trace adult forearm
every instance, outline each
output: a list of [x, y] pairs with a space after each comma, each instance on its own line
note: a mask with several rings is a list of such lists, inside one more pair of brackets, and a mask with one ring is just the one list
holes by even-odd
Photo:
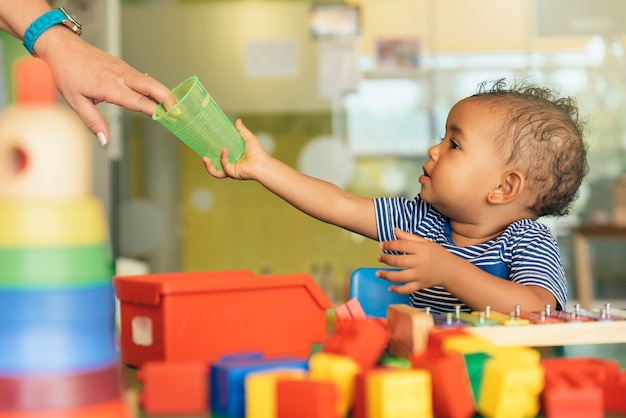
[[0, 3], [0, 28], [15, 37], [21, 40], [26, 30], [30, 24], [40, 16], [51, 9], [45, 0], [2, 0]]

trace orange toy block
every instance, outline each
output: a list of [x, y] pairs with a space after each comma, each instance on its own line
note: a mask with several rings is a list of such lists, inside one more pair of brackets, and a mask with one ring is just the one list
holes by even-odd
[[474, 401], [471, 390], [470, 380], [468, 376], [464, 358], [460, 353], [453, 352], [444, 354], [425, 353], [411, 357], [411, 363], [414, 368], [427, 370], [431, 374], [432, 384], [432, 402], [434, 415], [439, 418], [468, 418], [473, 416], [475, 412]]
[[390, 335], [389, 352], [396, 357], [409, 358], [413, 355], [422, 353], [426, 348], [429, 333], [434, 327], [433, 316], [421, 310], [407, 305], [390, 305], [387, 309], [387, 324]]
[[288, 356], [307, 358], [313, 344], [324, 342], [326, 338], [326, 311], [334, 306], [309, 274], [255, 276], [250, 270], [184, 273], [171, 273], [116, 277], [113, 283], [121, 309], [121, 359], [124, 364], [140, 367], [145, 361], [200, 361], [209, 364], [230, 353], [245, 352], [263, 352], [266, 357]]
[[338, 396], [337, 389], [334, 383], [330, 381], [319, 381], [307, 379], [301, 380], [295, 380], [285, 379], [277, 382], [276, 389], [276, 400], [277, 418], [339, 418], [343, 416], [337, 413], [337, 408]]
[[198, 414], [206, 412], [208, 408], [207, 388], [208, 370], [206, 364], [199, 362], [145, 362], [137, 373], [137, 379], [142, 385], [139, 397], [139, 405], [146, 414]]
[[371, 319], [342, 321], [337, 324], [337, 328], [324, 345], [322, 351], [325, 352], [349, 356], [359, 364], [362, 370], [374, 368], [388, 344], [389, 340], [389, 335], [386, 327], [376, 317]]
[[353, 298], [342, 304], [337, 306], [335, 310], [335, 314], [337, 322], [344, 320], [363, 320], [367, 318], [367, 317], [360, 303], [357, 298]]

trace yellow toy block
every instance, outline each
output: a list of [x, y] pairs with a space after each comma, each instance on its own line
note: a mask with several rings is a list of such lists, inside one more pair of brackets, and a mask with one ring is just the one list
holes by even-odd
[[427, 370], [409, 369], [392, 369], [384, 370], [380, 369], [368, 373], [365, 377], [365, 391], [366, 391], [367, 418], [412, 418], [419, 417], [428, 418], [433, 416], [431, 378], [430, 374]]
[[544, 370], [538, 363], [533, 365], [527, 363], [495, 358], [488, 360], [485, 364], [478, 404], [478, 413], [487, 418], [518, 418], [535, 417], [540, 409], [540, 396], [544, 386]]
[[337, 354], [322, 352], [317, 352], [310, 357], [309, 362], [309, 377], [313, 380], [333, 381], [337, 387], [339, 398], [337, 404], [337, 409], [338, 416], [346, 416], [353, 404], [354, 400], [354, 388], [355, 376], [361, 372], [361, 368], [356, 361], [347, 356]]
[[442, 345], [442, 350], [445, 352], [457, 352], [461, 354], [477, 353], [480, 352], [491, 355], [499, 349], [490, 342], [482, 338], [470, 335], [455, 335], [445, 339]]
[[304, 379], [308, 373], [303, 370], [272, 370], [270, 371], [251, 373], [246, 376], [245, 381], [245, 404], [246, 418], [274, 418], [277, 416], [276, 403], [276, 383], [280, 380], [286, 378], [294, 380]]
[[534, 348], [518, 346], [512, 346], [508, 347], [500, 347], [492, 353], [492, 358], [500, 359], [511, 362], [533, 365], [538, 364], [541, 358], [540, 352]]
[[434, 321], [432, 315], [411, 306], [398, 304], [388, 306], [387, 311], [387, 326], [390, 334], [389, 351], [393, 356], [409, 359], [411, 355], [422, 353], [426, 348], [429, 331], [434, 328]]

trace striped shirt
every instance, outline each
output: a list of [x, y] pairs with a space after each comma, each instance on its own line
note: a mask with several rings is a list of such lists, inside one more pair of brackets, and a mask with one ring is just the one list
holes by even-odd
[[[522, 219], [511, 224], [502, 234], [479, 244], [461, 247], [455, 245], [452, 239], [449, 219], [421, 199], [419, 195], [412, 199], [400, 198], [374, 198], [379, 241], [387, 241], [396, 239], [392, 228], [396, 227], [439, 244], [452, 253], [466, 260], [492, 275], [520, 284], [537, 286], [546, 289], [555, 296], [557, 303], [556, 309], [562, 309], [566, 306], [567, 296], [567, 283], [558, 246], [550, 230], [547, 226], [530, 219]], [[437, 286], [420, 290], [410, 295], [411, 305], [418, 308], [430, 307], [436, 313], [454, 312], [456, 305], [460, 305], [463, 312], [472, 310], [442, 287]]]

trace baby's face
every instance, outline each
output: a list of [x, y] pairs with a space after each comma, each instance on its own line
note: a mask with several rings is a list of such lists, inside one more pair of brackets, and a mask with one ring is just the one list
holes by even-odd
[[422, 186], [421, 195], [424, 200], [434, 205], [439, 211], [453, 219], [471, 221], [472, 216], [478, 216], [477, 211], [486, 204], [489, 194], [501, 185], [504, 168], [504, 160], [495, 147], [495, 138], [499, 131], [504, 113], [491, 105], [473, 98], [467, 98], [457, 103], [451, 110], [448, 116], [445, 135], [440, 143], [430, 148], [428, 152], [429, 159], [423, 167], [424, 173], [419, 180]]

